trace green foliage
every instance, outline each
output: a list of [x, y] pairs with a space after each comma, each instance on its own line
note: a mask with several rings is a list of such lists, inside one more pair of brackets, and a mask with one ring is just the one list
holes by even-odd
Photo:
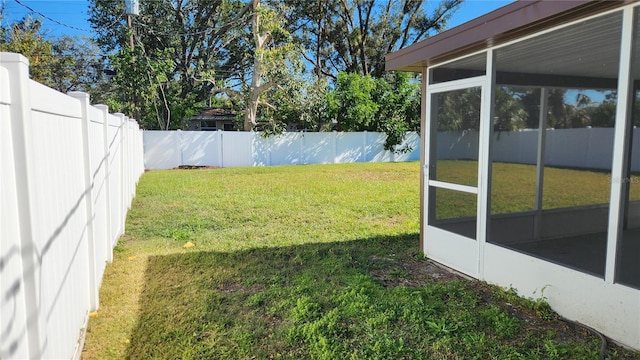
[[501, 131], [513, 131], [525, 128], [528, 115], [522, 104], [517, 98], [515, 93], [511, 91], [508, 87], [502, 87], [497, 89], [495, 98], [494, 121], [494, 130]]
[[480, 119], [481, 91], [479, 87], [465, 89], [446, 92], [437, 94], [437, 105], [438, 109], [437, 128], [438, 131], [459, 131], [474, 130], [478, 131], [480, 126]]
[[[138, 120], [143, 128], [156, 128], [168, 130], [172, 121], [171, 110], [169, 105], [171, 99], [166, 96], [171, 87], [168, 83], [173, 65], [171, 61], [166, 59], [160, 51], [150, 54], [139, 47], [132, 49], [125, 47], [111, 57], [111, 63], [117, 70], [116, 76], [111, 80], [113, 88], [112, 96], [115, 101], [112, 110], [132, 115]], [[174, 106], [179, 106], [185, 103], [171, 101]], [[186, 97], [185, 102], [188, 101], [189, 97]]]
[[505, 312], [498, 307], [494, 305], [478, 314], [487, 323], [488, 328], [492, 329], [499, 338], [507, 338], [515, 336], [520, 330], [519, 320]]
[[256, 1], [254, 5], [254, 13], [252, 19], [252, 29], [254, 37], [254, 60], [250, 85], [245, 86], [247, 92], [244, 96], [247, 108], [245, 115], [245, 130], [255, 129], [262, 130], [267, 134], [283, 132], [287, 124], [294, 124], [299, 121], [300, 116], [303, 82], [301, 75], [303, 67], [300, 57], [301, 48], [293, 39], [285, 26], [282, 14], [285, 10], [283, 4], [277, 1], [268, 1], [262, 2]]
[[379, 112], [376, 118], [378, 123], [376, 131], [384, 132], [387, 136], [385, 143], [385, 149], [389, 150], [393, 150], [399, 153], [408, 152], [414, 150], [406, 146], [402, 147], [398, 147], [402, 142], [406, 133], [410, 131], [420, 132], [420, 88], [419, 83], [410, 77], [407, 73], [395, 72], [388, 73], [382, 78], [377, 80], [378, 87], [377, 89], [380, 106]]
[[[547, 128], [557, 128], [562, 129], [567, 128], [600, 127], [613, 127], [615, 123], [615, 118], [617, 95], [614, 91], [598, 91], [604, 100], [598, 102], [591, 99], [587, 94], [596, 92], [596, 89], [589, 92], [580, 90], [561, 88], [548, 89], [548, 109]], [[503, 87], [497, 94], [496, 109], [498, 120], [496, 127], [500, 130], [515, 130], [525, 128], [534, 129], [539, 128], [539, 117], [540, 89]], [[633, 124], [640, 124], [639, 111], [633, 111]], [[634, 108], [640, 109], [640, 97], [635, 97]]]
[[329, 111], [330, 104], [328, 100], [328, 81], [319, 78], [316, 82], [306, 82], [307, 86], [303, 92], [303, 98], [301, 102], [301, 108], [299, 120], [302, 128], [320, 131], [324, 131], [329, 130], [330, 122], [328, 111]]
[[[616, 102], [617, 98], [615, 92], [607, 91], [602, 92], [604, 100], [600, 102], [593, 101], [586, 92], [568, 89], [555, 88], [548, 91], [548, 110], [547, 127], [560, 128], [605, 127], [613, 127], [615, 123]], [[495, 95], [494, 122], [493, 127], [495, 131], [515, 131], [523, 129], [539, 129], [540, 108], [540, 89], [503, 86], [498, 88]], [[478, 130], [480, 115], [480, 93], [479, 88], [473, 88], [442, 93], [438, 94], [438, 131]], [[633, 124], [640, 123], [640, 110], [634, 112]], [[640, 97], [635, 100], [635, 108], [639, 109]], [[575, 98], [569, 95], [575, 93]]]
[[[134, 85], [141, 86], [141, 94], [118, 94], [114, 91], [103, 101], [142, 120], [144, 128], [165, 128], [182, 127], [181, 122], [216, 95], [224, 93], [246, 115], [245, 126], [276, 134], [285, 130], [287, 126], [310, 130], [328, 130], [339, 112], [339, 125], [345, 129], [363, 129], [386, 132], [388, 136], [386, 148], [402, 152], [410, 149], [396, 149], [406, 131], [416, 130], [419, 119], [419, 97], [415, 96], [415, 82], [404, 75], [383, 75], [384, 54], [409, 45], [443, 29], [450, 14], [457, 8], [459, 0], [444, 0], [428, 14], [422, 1], [383, 5], [372, 1], [356, 2], [310, 2], [269, 0], [254, 4], [234, 0], [198, 1], [154, 1], [140, 3], [141, 15], [133, 17], [132, 32], [124, 22], [122, 3], [115, 4], [110, 0], [91, 0], [90, 19], [98, 35], [96, 39], [104, 51], [119, 54], [122, 59], [112, 61], [119, 74], [126, 73], [127, 79], [117, 79], [117, 88], [132, 89]], [[149, 60], [149, 64], [132, 64], [122, 52], [129, 47], [129, 37]], [[303, 76], [302, 58], [310, 62], [315, 51], [317, 60], [315, 76]], [[332, 85], [327, 79], [335, 79], [339, 71], [374, 75], [375, 79], [343, 76]], [[157, 69], [165, 60], [173, 63], [170, 69]], [[166, 74], [166, 80], [156, 81], [158, 73]], [[344, 89], [334, 94], [329, 90], [332, 86]], [[345, 38], [352, 42], [350, 47], [345, 46]]]
[[296, 29], [295, 35], [304, 46], [309, 60], [313, 66], [315, 76], [336, 78], [339, 72], [356, 73], [362, 75], [370, 75], [377, 78], [384, 76], [384, 56], [388, 53], [403, 48], [444, 30], [450, 17], [461, 2], [460, 0], [444, 0], [428, 5], [425, 0], [411, 1], [376, 1], [372, 0], [326, 1], [287, 0], [291, 10], [288, 17], [291, 29]]
[[285, 82], [286, 86], [281, 86], [266, 94], [273, 107], [262, 110], [262, 120], [257, 129], [264, 131], [267, 136], [278, 134], [285, 130], [286, 125], [298, 125], [300, 129], [313, 130], [367, 131], [384, 132], [387, 136], [384, 149], [400, 153], [413, 150], [407, 147], [399, 147], [408, 131], [420, 131], [420, 87], [416, 80], [406, 73], [389, 73], [385, 77], [377, 79], [352, 73], [340, 72], [333, 89], [329, 90], [326, 81], [319, 80], [311, 85], [303, 80]]
[[90, 38], [84, 37], [73, 37], [63, 36], [52, 41], [52, 52], [55, 57], [55, 61], [51, 63], [50, 83], [53, 88], [65, 93], [71, 91], [83, 91], [92, 94], [92, 103], [100, 97], [99, 87], [105, 80], [102, 73], [104, 66], [99, 48], [93, 42]]
[[378, 131], [386, 133], [385, 149], [400, 152], [412, 151], [408, 148], [398, 148], [408, 131], [419, 131], [420, 125], [420, 85], [405, 73], [389, 73], [384, 78], [374, 79], [369, 76], [363, 76], [353, 73], [339, 73], [334, 91], [330, 92], [327, 97], [328, 116], [337, 122], [337, 129], [345, 131]]
[[90, 38], [82, 37], [74, 37], [62, 36], [58, 38], [50, 37], [43, 31], [41, 20], [28, 16], [18, 22], [11, 24], [6, 28], [1, 28], [0, 41], [0, 51], [20, 53], [28, 58], [30, 66], [30, 75], [32, 79], [64, 93], [71, 91], [82, 91], [90, 93], [92, 100], [102, 100], [103, 89], [105, 82], [102, 73], [103, 65], [99, 49]]
[[3, 39], [0, 39], [0, 51], [19, 53], [23, 55], [29, 59], [30, 67], [30, 78], [46, 85], [53, 85], [50, 81], [51, 69], [52, 64], [56, 61], [53, 51], [53, 45], [51, 41], [47, 39], [42, 30], [42, 24], [40, 20], [27, 17], [18, 22], [10, 25], [6, 31]]
[[337, 120], [339, 129], [345, 131], [355, 131], [372, 130], [372, 125], [374, 118], [378, 111], [379, 106], [374, 99], [374, 91], [376, 88], [376, 83], [374, 79], [369, 76], [362, 76], [355, 73], [349, 73], [341, 72], [338, 75], [333, 96], [336, 99], [329, 102], [334, 106], [330, 107], [329, 113], [331, 117]]
[[[140, 1], [140, 15], [133, 17], [132, 30], [128, 29], [124, 16], [124, 3], [110, 0], [90, 0], [89, 18], [97, 34], [95, 39], [105, 52], [115, 55], [112, 64], [122, 78], [116, 79], [116, 86], [130, 92], [126, 94], [111, 92], [112, 103], [140, 120], [145, 128], [163, 129], [184, 127], [182, 121], [194, 114], [209, 100], [216, 81], [223, 75], [226, 80], [241, 79], [245, 76], [242, 72], [251, 59], [247, 55], [247, 47], [244, 30], [247, 24], [246, 4], [239, 1], [228, 0], [206, 1]], [[137, 85], [141, 86], [141, 94], [130, 94]], [[132, 55], [129, 43], [132, 35], [134, 48]]]
[[615, 120], [616, 106], [615, 102], [603, 102], [600, 106], [594, 107], [589, 107], [587, 110], [587, 115], [590, 119], [590, 126], [597, 127], [607, 127], [612, 128], [615, 124]]

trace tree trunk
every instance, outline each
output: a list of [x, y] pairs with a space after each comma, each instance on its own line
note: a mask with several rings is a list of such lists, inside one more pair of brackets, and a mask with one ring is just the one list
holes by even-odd
[[257, 124], [258, 99], [257, 98], [259, 94], [254, 94], [253, 89], [249, 95], [250, 99], [247, 103], [247, 108], [244, 115], [244, 130], [249, 131], [253, 130]]
[[260, 0], [253, 0], [252, 30], [255, 43], [254, 63], [252, 77], [244, 120], [244, 127], [245, 131], [250, 131], [254, 129], [257, 124], [258, 103], [260, 94], [263, 90], [261, 90], [263, 69], [263, 56], [262, 51], [268, 36], [260, 33], [259, 20], [260, 22], [259, 16]]

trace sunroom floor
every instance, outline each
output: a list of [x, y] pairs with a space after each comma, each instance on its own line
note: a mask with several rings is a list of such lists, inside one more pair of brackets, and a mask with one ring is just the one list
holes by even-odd
[[[604, 278], [606, 257], [606, 233], [599, 233], [534, 241], [508, 245], [508, 247], [535, 257], [549, 261], [597, 276]], [[616, 282], [640, 289], [640, 229], [624, 230], [620, 250], [621, 257]]]

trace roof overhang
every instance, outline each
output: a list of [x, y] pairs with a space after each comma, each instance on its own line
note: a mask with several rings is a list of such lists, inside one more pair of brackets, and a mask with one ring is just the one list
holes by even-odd
[[421, 72], [423, 67], [434, 65], [441, 62], [475, 52], [519, 38], [555, 26], [628, 4], [636, 0], [613, 1], [587, 0], [559, 1], [555, 0], [520, 0], [432, 37], [408, 47], [386, 55], [386, 70]]

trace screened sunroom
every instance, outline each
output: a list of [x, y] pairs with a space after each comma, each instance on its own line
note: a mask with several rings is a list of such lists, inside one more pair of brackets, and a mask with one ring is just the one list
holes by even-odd
[[640, 350], [640, 1], [519, 1], [455, 28], [387, 56], [387, 69], [423, 73], [421, 217], [421, 246], [427, 256], [468, 275], [497, 285], [515, 287], [522, 296], [543, 297], [563, 316], [587, 324], [620, 343]]

